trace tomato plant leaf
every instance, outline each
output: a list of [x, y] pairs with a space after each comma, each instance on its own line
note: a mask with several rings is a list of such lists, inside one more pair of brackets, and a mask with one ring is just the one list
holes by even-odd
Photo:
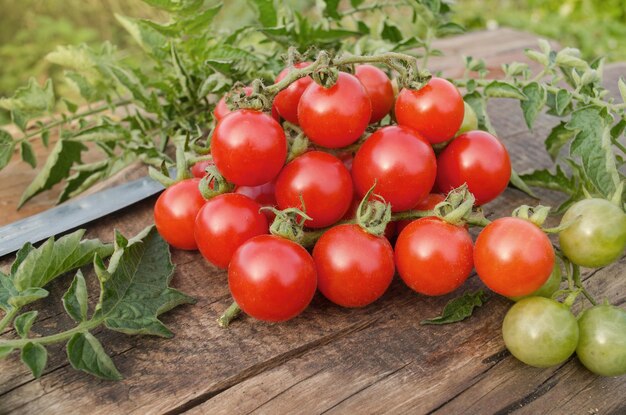
[[14, 326], [18, 335], [22, 338], [26, 338], [37, 316], [38, 312], [34, 310], [22, 314], [14, 320]]
[[11, 278], [4, 273], [0, 272], [0, 308], [6, 312], [14, 308], [9, 302], [9, 299], [17, 295], [18, 295], [17, 291], [14, 286]]
[[562, 147], [571, 141], [575, 135], [575, 132], [567, 128], [565, 122], [561, 122], [553, 128], [548, 136], [545, 141], [545, 145], [546, 149], [552, 160], [552, 161], [556, 161], [557, 158]]
[[510, 185], [519, 190], [536, 199], [540, 198], [532, 191], [528, 185], [519, 175], [514, 169], [512, 169], [510, 179]]
[[100, 342], [90, 333], [86, 331], [74, 334], [69, 341], [66, 348], [68, 358], [73, 368], [77, 369], [96, 376], [103, 379], [112, 380], [119, 380], [123, 378], [115, 366], [111, 358], [108, 356]]
[[28, 304], [48, 296], [49, 292], [42, 288], [26, 288], [28, 289], [18, 291], [11, 297], [8, 299], [8, 303], [15, 308], [20, 308]]
[[439, 37], [443, 37], [452, 35], [461, 34], [465, 32], [465, 28], [461, 25], [453, 22], [446, 22], [439, 25], [436, 29], [436, 35]]
[[66, 311], [75, 321], [80, 322], [87, 320], [88, 306], [88, 297], [86, 283], [81, 270], [78, 270], [69, 288], [63, 296], [62, 301]]
[[483, 305], [488, 299], [488, 298], [482, 289], [475, 292], [467, 292], [460, 296], [448, 302], [444, 308], [441, 315], [433, 318], [422, 320], [419, 324], [426, 325], [439, 325], [452, 323], [461, 321], [471, 316], [475, 308]]
[[31, 250], [19, 265], [12, 276], [15, 286], [20, 292], [30, 288], [37, 288], [42, 287], [55, 278], [67, 272], [91, 262], [95, 254], [105, 257], [111, 254], [113, 249], [110, 244], [104, 244], [98, 240], [81, 240], [85, 230], [81, 229], [62, 237], [55, 241], [53, 236], [38, 248]]
[[380, 34], [381, 38], [388, 41], [392, 43], [396, 43], [400, 42], [403, 38], [402, 32], [400, 30], [397, 26], [387, 20], [385, 20], [383, 24], [382, 29]]
[[31, 144], [27, 141], [22, 141], [20, 145], [20, 149], [21, 155], [22, 160], [27, 163], [33, 168], [35, 168], [37, 164], [37, 161], [34, 154]]
[[58, 141], [48, 157], [44, 165], [34, 179], [25, 190], [21, 197], [18, 208], [33, 197], [42, 192], [51, 188], [65, 178], [68, 174], [72, 165], [76, 162], [80, 162], [81, 154], [87, 148], [81, 143], [62, 139]]
[[46, 81], [43, 87], [33, 78], [30, 78], [28, 85], [17, 89], [13, 97], [0, 99], [0, 108], [10, 111], [15, 123], [22, 131], [26, 131], [26, 124], [29, 119], [50, 111], [54, 108], [55, 100], [55, 96], [51, 79]]
[[546, 95], [546, 91], [538, 82], [532, 82], [525, 86], [522, 91], [527, 98], [526, 100], [520, 102], [521, 107], [523, 112], [524, 118], [529, 129], [532, 129], [535, 119], [545, 104], [547, 98]]
[[515, 86], [509, 83], [501, 81], [493, 81], [487, 85], [484, 90], [484, 94], [489, 97], [504, 98], [510, 98], [517, 99], [523, 101], [527, 99], [524, 93]]
[[274, 27], [278, 24], [277, 15], [273, 0], [248, 0], [251, 5], [256, 9], [258, 16], [259, 21], [263, 27]]
[[0, 129], [0, 171], [10, 162], [15, 147], [15, 143], [13, 139], [9, 133], [2, 129]]
[[478, 122], [479, 129], [487, 131], [495, 135], [495, 131], [491, 125], [488, 115], [486, 111], [486, 102], [484, 97], [478, 90], [473, 92], [465, 95], [463, 100], [468, 103], [472, 108], [476, 114]]
[[140, 19], [136, 19], [116, 14], [115, 16], [117, 20], [122, 26], [132, 37], [139, 46], [151, 56], [157, 60], [164, 60], [168, 55], [169, 44], [168, 40], [165, 36], [150, 25]]
[[0, 360], [8, 356], [14, 349], [14, 347], [8, 346], [0, 346]]
[[35, 378], [39, 378], [41, 375], [46, 365], [48, 356], [45, 347], [38, 343], [28, 342], [21, 350], [21, 360], [28, 366]]
[[168, 286], [173, 274], [174, 267], [171, 263], [168, 245], [158, 234], [154, 227], [150, 227], [140, 240], [129, 243], [119, 256], [113, 255], [106, 279], [101, 280], [101, 300], [92, 319], [102, 319], [107, 328], [129, 334], [150, 334], [171, 338], [172, 334], [157, 318], [158, 315], [178, 305], [193, 302], [192, 298]]
[[325, 4], [324, 10], [323, 12], [326, 17], [329, 17], [333, 19], [341, 19], [341, 16], [337, 10], [340, 2], [340, 0], [323, 0], [324, 6]]
[[562, 115], [570, 103], [572, 99], [572, 95], [568, 90], [564, 89], [560, 89], [555, 96], [555, 108], [557, 115]]
[[572, 177], [568, 177], [560, 166], [557, 164], [555, 173], [552, 173], [550, 170], [546, 169], [535, 170], [531, 172], [523, 174], [520, 177], [530, 186], [537, 186], [554, 190], [561, 191], [568, 193], [574, 192], [576, 187], [576, 180]]
[[566, 128], [575, 131], [576, 135], [570, 146], [570, 155], [580, 157], [582, 162], [581, 166], [585, 175], [600, 194], [606, 197], [612, 195], [620, 181], [612, 146], [610, 131], [613, 121], [611, 116], [603, 109], [591, 106], [592, 107], [584, 107], [573, 112], [570, 121], [566, 124]]

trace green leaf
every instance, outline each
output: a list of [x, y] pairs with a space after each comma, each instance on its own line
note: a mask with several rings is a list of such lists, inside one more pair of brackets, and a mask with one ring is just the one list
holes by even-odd
[[14, 349], [13, 347], [9, 346], [0, 346], [0, 360], [7, 357]]
[[193, 34], [202, 33], [213, 21], [222, 8], [223, 4], [217, 4], [217, 5], [210, 7], [199, 13], [195, 14], [191, 17], [177, 22], [177, 30], [187, 34]]
[[324, 0], [323, 2], [325, 5], [323, 12], [324, 16], [329, 17], [333, 19], [340, 20], [341, 16], [337, 10], [340, 2], [340, 0]]
[[49, 292], [42, 288], [27, 288], [27, 289], [19, 291], [8, 299], [8, 303], [13, 307], [18, 308], [24, 307], [23, 306], [48, 296]]
[[68, 71], [64, 74], [66, 80], [70, 86], [77, 90], [84, 99], [88, 101], [92, 101], [96, 96], [96, 90], [88, 80], [82, 75], [76, 72], [72, 71]]
[[14, 276], [19, 266], [30, 253], [32, 251], [36, 248], [29, 242], [26, 242], [18, 251], [16, 254], [16, 258], [12, 264], [10, 272], [11, 276]]
[[81, 152], [87, 148], [81, 143], [62, 139], [58, 141], [48, 157], [44, 165], [35, 178], [29, 185], [23, 193], [19, 203], [18, 208], [33, 197], [42, 192], [51, 188], [62, 180], [67, 177], [71, 167], [75, 163], [80, 162], [81, 158]]
[[614, 125], [611, 129], [611, 136], [613, 140], [618, 140], [624, 132], [626, 128], [626, 119], [621, 119], [619, 122]]
[[436, 31], [436, 36], [439, 37], [445, 37], [445, 36], [461, 34], [465, 32], [465, 28], [457, 23], [450, 22], [446, 22], [437, 26]]
[[161, 61], [167, 58], [169, 48], [169, 44], [168, 40], [165, 36], [150, 25], [140, 19], [135, 19], [117, 14], [115, 14], [116, 19], [133, 38], [142, 49], [157, 59], [157, 61]]
[[29, 367], [35, 378], [39, 378], [41, 375], [46, 365], [47, 361], [47, 352], [44, 346], [37, 343], [29, 342], [22, 348], [21, 355], [21, 360]]
[[171, 13], [190, 13], [196, 10], [203, 4], [203, 0], [142, 0], [146, 3], [152, 6]]
[[71, 136], [72, 141], [90, 142], [101, 141], [99, 142], [122, 141], [130, 139], [130, 131], [122, 125], [109, 121], [104, 121], [103, 124], [90, 127], [80, 130]]
[[539, 63], [544, 66], [548, 66], [549, 64], [549, 59], [547, 55], [547, 54], [542, 53], [535, 50], [530, 49], [526, 49], [525, 51], [525, 55], [530, 59], [534, 61]]
[[626, 84], [623, 79], [623, 78], [620, 77], [618, 81], [618, 86], [621, 97], [623, 102], [626, 103]]
[[91, 262], [96, 254], [104, 257], [110, 255], [112, 251], [111, 245], [102, 243], [98, 240], [81, 240], [85, 230], [81, 229], [60, 238], [56, 241], [51, 237], [37, 249], [31, 251], [18, 267], [13, 277], [14, 286], [20, 291], [33, 287], [42, 287], [58, 276]]
[[486, 86], [484, 90], [484, 94], [489, 97], [506, 98], [510, 98], [517, 99], [523, 101], [527, 99], [524, 93], [515, 86], [506, 82], [495, 80], [497, 81], [493, 81]]
[[566, 128], [566, 123], [561, 121], [558, 125], [553, 128], [548, 136], [545, 141], [545, 147], [551, 158], [553, 162], [556, 160], [562, 147], [568, 143], [576, 134], [571, 130]]
[[80, 332], [73, 335], [66, 347], [68, 359], [74, 368], [96, 376], [103, 379], [112, 380], [119, 380], [123, 378], [115, 366], [112, 360], [105, 352], [101, 344], [93, 335], [88, 332]]
[[555, 97], [555, 108], [558, 115], [562, 115], [569, 104], [570, 104], [572, 97], [571, 93], [565, 89], [560, 89], [557, 93]]
[[610, 134], [613, 119], [606, 110], [596, 107], [584, 107], [573, 112], [570, 121], [566, 124], [566, 128], [576, 132], [576, 136], [571, 144], [570, 155], [580, 157], [582, 170], [587, 178], [600, 194], [608, 198], [613, 194], [621, 180], [618, 172]]
[[24, 313], [15, 318], [14, 322], [14, 326], [18, 335], [22, 338], [26, 338], [38, 314], [38, 311], [31, 311]]
[[34, 78], [30, 78], [28, 85], [17, 89], [12, 98], [4, 98], [0, 99], [0, 108], [10, 111], [15, 123], [22, 131], [26, 131], [26, 124], [29, 119], [50, 111], [54, 108], [55, 98], [52, 82], [49, 78], [42, 88]]
[[258, 16], [259, 21], [263, 27], [272, 27], [276, 26], [278, 22], [277, 17], [277, 12], [275, 8], [273, 0], [247, 0], [256, 9]]
[[382, 39], [386, 40], [392, 43], [396, 43], [400, 42], [404, 38], [399, 28], [388, 20], [385, 20], [380, 34]]
[[558, 164], [555, 173], [553, 173], [547, 169], [534, 170], [534, 171], [520, 175], [521, 179], [530, 186], [535, 186], [570, 193], [575, 191], [576, 183], [575, 179], [572, 177], [568, 177]]
[[8, 312], [14, 308], [9, 302], [9, 300], [18, 294], [17, 290], [14, 285], [12, 279], [8, 276], [1, 272], [0, 273], [0, 308], [6, 312]]
[[476, 114], [479, 129], [483, 130], [488, 131], [495, 135], [495, 132], [490, 122], [486, 111], [486, 107], [485, 98], [478, 91], [474, 91], [474, 92], [466, 94], [464, 97], [464, 101], [469, 104]]
[[350, 0], [351, 6], [354, 8], [356, 8], [360, 6], [366, 0]]
[[0, 129], [0, 171], [10, 162], [15, 147], [15, 143], [9, 133], [2, 129]]
[[465, 292], [462, 296], [452, 300], [446, 304], [441, 315], [433, 318], [422, 320], [419, 324], [426, 325], [439, 325], [452, 323], [461, 321], [472, 315], [474, 308], [482, 306], [488, 299], [483, 290], [479, 290], [475, 292]]
[[539, 199], [539, 197], [534, 193], [523, 179], [519, 175], [514, 169], [512, 169], [510, 178], [510, 182], [509, 184], [521, 191], [534, 198]]
[[72, 319], [80, 323], [87, 320], [88, 306], [88, 298], [86, 282], [80, 269], [76, 274], [69, 288], [63, 296], [62, 301], [65, 309]]
[[22, 141], [20, 146], [21, 148], [21, 154], [22, 160], [29, 164], [32, 168], [35, 168], [37, 164], [37, 161], [34, 154], [32, 147], [28, 141]]
[[[92, 185], [105, 177], [107, 172], [108, 161], [104, 163], [94, 163], [87, 165], [81, 165], [79, 170], [67, 178], [66, 184], [58, 198], [57, 203], [61, 203], [81, 193]], [[84, 168], [86, 166], [89, 168]]]
[[520, 103], [526, 123], [529, 129], [531, 129], [537, 116], [545, 104], [546, 100], [546, 91], [541, 85], [536, 82], [532, 82], [525, 86], [522, 91], [527, 98], [528, 99], [520, 102]]
[[106, 326], [110, 329], [129, 334], [148, 334], [166, 337], [171, 337], [172, 333], [157, 319], [158, 315], [178, 305], [193, 302], [192, 298], [168, 286], [173, 274], [174, 267], [171, 262], [168, 244], [161, 237], [152, 225], [130, 242], [127, 247], [118, 251], [121, 255], [114, 254], [110, 261], [107, 278], [101, 280], [101, 300], [92, 319], [103, 319]]

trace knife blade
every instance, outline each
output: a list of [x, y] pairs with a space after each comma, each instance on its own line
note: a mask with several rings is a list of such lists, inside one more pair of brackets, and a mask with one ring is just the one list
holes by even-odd
[[69, 201], [55, 207], [4, 226], [0, 228], [0, 257], [16, 251], [26, 242], [36, 243], [54, 235], [76, 228], [84, 224], [129, 206], [158, 193], [164, 189], [163, 185], [149, 177], [145, 176], [92, 194]]

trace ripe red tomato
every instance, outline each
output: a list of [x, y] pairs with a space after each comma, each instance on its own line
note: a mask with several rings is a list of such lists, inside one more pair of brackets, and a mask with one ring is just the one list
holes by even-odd
[[339, 159], [327, 153], [316, 151], [311, 151], [296, 158], [284, 167], [277, 179], [275, 193], [277, 202], [280, 209], [291, 207], [302, 208], [301, 196], [304, 201], [305, 212], [313, 219], [305, 221], [305, 226], [319, 228], [331, 225], [341, 219], [349, 208], [353, 197], [353, 187], [350, 173]]
[[211, 151], [215, 164], [224, 177], [230, 182], [240, 186], [257, 186], [271, 181], [280, 171], [285, 163], [287, 152], [287, 144], [284, 132], [280, 124], [269, 116], [261, 112], [250, 110], [237, 110], [220, 120], [215, 128], [211, 143]]
[[336, 226], [325, 232], [315, 245], [313, 255], [318, 275], [318, 287], [321, 293], [333, 303], [346, 307], [363, 307], [375, 301], [384, 294], [391, 282], [395, 271], [393, 250], [388, 240], [368, 233], [354, 223]]
[[[224, 95], [218, 102], [213, 112], [215, 120], [219, 121], [227, 115], [231, 113], [231, 111], [226, 103], [226, 98], [228, 94]], [[246, 95], [249, 96], [252, 94], [253, 90], [252, 88], [247, 86], [243, 88]]]
[[460, 135], [451, 142], [438, 157], [437, 185], [441, 191], [447, 192], [466, 183], [470, 192], [475, 196], [477, 205], [482, 205], [494, 199], [504, 191], [508, 184], [511, 173], [511, 165], [508, 152], [496, 137], [484, 131], [472, 131]]
[[335, 85], [329, 88], [325, 88], [312, 82], [302, 95], [298, 107], [298, 118], [301, 127], [308, 138], [316, 144], [329, 148], [337, 148], [349, 145], [357, 141], [364, 132], [369, 122], [372, 112], [372, 105], [365, 89], [358, 79], [352, 75], [340, 72]]
[[212, 160], [204, 160], [202, 161], [196, 162], [191, 168], [191, 172], [194, 177], [202, 179], [206, 174], [206, 168], [213, 164]]
[[480, 278], [492, 291], [509, 297], [526, 295], [538, 289], [547, 281], [554, 267], [555, 255], [550, 240], [540, 228], [529, 221], [517, 218], [507, 217], [495, 220], [483, 229], [476, 240], [474, 251], [474, 261], [477, 273]]
[[200, 180], [196, 178], [181, 181], [169, 187], [160, 195], [155, 204], [154, 211], [154, 218], [156, 227], [160, 235], [172, 246], [179, 249], [192, 250], [197, 249], [196, 241], [193, 236], [194, 225], [197, 214], [206, 202], [200, 192], [198, 187]]
[[[278, 112], [284, 119], [293, 124], [299, 125], [297, 112], [300, 99], [302, 95], [309, 85], [313, 83], [313, 79], [309, 76], [299, 79], [277, 94], [274, 99], [274, 106]], [[289, 67], [282, 70], [276, 79], [276, 83], [284, 79], [292, 68]], [[309, 66], [312, 62], [301, 62], [293, 66], [297, 69], [300, 69]]]
[[252, 237], [268, 233], [268, 222], [266, 216], [260, 212], [261, 207], [258, 203], [246, 196], [234, 193], [227, 193], [215, 197], [207, 201], [196, 217], [193, 235], [201, 253], [208, 261], [220, 268], [227, 268], [233, 254], [239, 246]]
[[463, 227], [453, 225], [434, 217], [427, 217], [418, 219], [410, 223], [399, 235], [395, 245], [395, 260], [399, 275], [410, 288], [419, 293], [432, 296], [447, 294], [457, 289], [469, 276], [473, 268], [473, 247], [472, 240], [467, 230]]
[[442, 143], [453, 137], [462, 124], [464, 116], [464, 102], [462, 96], [454, 85], [445, 79], [433, 77], [421, 90], [402, 89], [397, 98], [395, 105], [395, 114], [398, 124], [412, 127], [425, 137], [432, 144]]
[[[445, 196], [441, 194], [437, 193], [430, 193], [428, 196], [410, 210], [421, 210], [419, 211], [432, 210], [438, 204], [445, 200]], [[414, 220], [400, 220], [396, 221], [397, 225], [397, 233], [399, 234], [407, 225]]]
[[[274, 179], [273, 181], [257, 186], [240, 186], [236, 188], [234, 192], [240, 194], [247, 196], [255, 201], [264, 207], [273, 207], [277, 206], [275, 194], [275, 188], [276, 184]], [[267, 217], [270, 224], [276, 215], [269, 210], [263, 210], [263, 212]]]
[[400, 126], [388, 126], [378, 130], [370, 136], [357, 152], [353, 162], [352, 175], [355, 187], [359, 196], [363, 197], [376, 181], [375, 193], [381, 196], [390, 203], [394, 212], [410, 209], [427, 196], [433, 185], [435, 179], [437, 168], [435, 155], [430, 144], [411, 128]]
[[228, 268], [228, 280], [231, 293], [235, 301], [245, 313], [257, 319], [265, 321], [276, 322], [288, 320], [300, 314], [309, 304], [315, 292], [317, 283], [315, 264], [310, 254], [302, 247], [296, 243], [274, 235], [261, 235], [248, 240], [236, 251]]
[[370, 123], [374, 123], [379, 121], [389, 114], [394, 102], [394, 91], [390, 80], [386, 74], [380, 69], [371, 65], [366, 64], [356, 66], [355, 71], [355, 75], [363, 85], [370, 99], [372, 106], [372, 114], [370, 119]]

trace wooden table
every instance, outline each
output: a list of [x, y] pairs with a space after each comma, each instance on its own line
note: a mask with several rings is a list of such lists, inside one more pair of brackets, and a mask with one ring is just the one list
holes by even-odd
[[[362, 310], [341, 309], [317, 294], [309, 308], [299, 317], [284, 324], [266, 324], [244, 317], [225, 330], [217, 327], [214, 319], [231, 303], [225, 273], [205, 262], [198, 253], [173, 250], [172, 255], [177, 268], [172, 285], [198, 298], [196, 306], [182, 306], [164, 315], [162, 319], [177, 334], [172, 340], [126, 335], [110, 331], [95, 332], [126, 379], [119, 382], [102, 381], [71, 368], [60, 344], [49, 348], [49, 362], [42, 377], [36, 381], [15, 354], [0, 362], [0, 413], [34, 414], [59, 413], [115, 414], [120, 413], [274, 414], [317, 413], [403, 413], [472, 414], [493, 413], [626, 414], [626, 378], [602, 378], [589, 373], [574, 357], [554, 368], [538, 369], [524, 365], [506, 352], [500, 332], [503, 316], [512, 303], [496, 295], [464, 323], [442, 326], [420, 326], [421, 319], [436, 315], [453, 295], [431, 298], [416, 295], [396, 279], [381, 300]], [[484, 58], [492, 70], [513, 59], [524, 60], [523, 49], [536, 47], [535, 36], [506, 29], [488, 32], [477, 32], [437, 42], [449, 57], [433, 59], [432, 67], [457, 77], [462, 70], [461, 54]], [[550, 166], [541, 141], [555, 121], [543, 115], [532, 132], [527, 131], [517, 104], [503, 99], [490, 108], [496, 130], [512, 154], [515, 168], [520, 172], [531, 166]], [[151, 222], [154, 198], [88, 225], [88, 235], [111, 241], [114, 227], [131, 236]], [[589, 290], [619, 305], [626, 301], [625, 258], [616, 264], [583, 275]], [[51, 295], [37, 304], [41, 312], [33, 331], [44, 336], [73, 326], [57, 301], [71, 280], [67, 276], [50, 284]], [[0, 173], [4, 193], [1, 220], [5, 222], [15, 219], [12, 208], [22, 188], [5, 184], [28, 181], [28, 170], [15, 166]], [[487, 206], [487, 211], [499, 216], [508, 214], [516, 205], [535, 202], [516, 190], [507, 190], [497, 201]], [[608, 64], [604, 79], [615, 94], [618, 76], [626, 72], [626, 64]], [[46, 194], [35, 199], [30, 212], [45, 208], [53, 198]], [[542, 191], [543, 204], [558, 204], [558, 195]], [[482, 285], [474, 275], [462, 290], [476, 289]], [[88, 275], [92, 296], [97, 295], [93, 275]], [[7, 267], [11, 258], [3, 258], [0, 266]]]

